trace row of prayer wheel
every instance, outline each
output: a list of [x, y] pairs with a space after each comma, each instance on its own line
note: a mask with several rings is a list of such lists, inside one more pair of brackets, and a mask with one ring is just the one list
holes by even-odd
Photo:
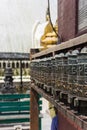
[[30, 74], [32, 78], [34, 81], [39, 83], [42, 84], [42, 87], [46, 86], [46, 88], [52, 92], [56, 90], [63, 91], [69, 94], [74, 95], [80, 97], [82, 97], [87, 98], [87, 54], [86, 52], [84, 53], [80, 51], [76, 50], [71, 51], [73, 52], [68, 52], [64, 54], [64, 53], [57, 54], [53, 57], [47, 57], [45, 58], [32, 60], [30, 64]]

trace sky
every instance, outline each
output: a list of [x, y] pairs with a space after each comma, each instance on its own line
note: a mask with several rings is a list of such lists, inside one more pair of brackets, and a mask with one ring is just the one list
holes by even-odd
[[[45, 17], [47, 6], [47, 0], [0, 0], [0, 52], [18, 52], [29, 53], [31, 46], [32, 36], [32, 29], [34, 25], [37, 20], [43, 23], [45, 21]], [[51, 12], [52, 21], [54, 24], [57, 18], [57, 0], [50, 0], [50, 4]]]

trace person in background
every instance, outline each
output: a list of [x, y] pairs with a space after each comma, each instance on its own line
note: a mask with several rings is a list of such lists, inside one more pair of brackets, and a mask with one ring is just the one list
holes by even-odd
[[50, 103], [49, 104], [49, 109], [50, 115], [52, 119], [51, 128], [51, 130], [59, 130], [58, 125], [58, 113], [56, 107], [53, 107], [55, 106]]

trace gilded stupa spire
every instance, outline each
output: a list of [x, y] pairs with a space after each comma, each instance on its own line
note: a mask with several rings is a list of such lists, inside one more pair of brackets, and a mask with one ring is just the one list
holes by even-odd
[[47, 6], [46, 17], [46, 21], [50, 21], [50, 15], [49, 8]]

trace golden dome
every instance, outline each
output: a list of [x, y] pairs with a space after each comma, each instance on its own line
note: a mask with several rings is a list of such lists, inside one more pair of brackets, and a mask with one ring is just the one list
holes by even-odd
[[42, 44], [44, 47], [44, 43], [46, 45], [51, 45], [49, 44], [53, 45], [51, 44], [56, 44], [58, 40], [58, 38], [56, 37], [46, 37], [45, 39], [41, 41], [41, 46]]
[[47, 37], [56, 37], [56, 33], [54, 32], [49, 32], [51, 33], [47, 33], [46, 36]]
[[[43, 48], [48, 48], [52, 46], [52, 45], [56, 45], [58, 41], [58, 35], [57, 37], [58, 31], [58, 27], [57, 23], [58, 24], [56, 20], [56, 23], [54, 26], [55, 31], [54, 32], [51, 24], [49, 20], [49, 26], [46, 26], [44, 33], [41, 38], [40, 43], [41, 41], [41, 46], [45, 47]], [[50, 28], [49, 29], [49, 27], [50, 27]]]

